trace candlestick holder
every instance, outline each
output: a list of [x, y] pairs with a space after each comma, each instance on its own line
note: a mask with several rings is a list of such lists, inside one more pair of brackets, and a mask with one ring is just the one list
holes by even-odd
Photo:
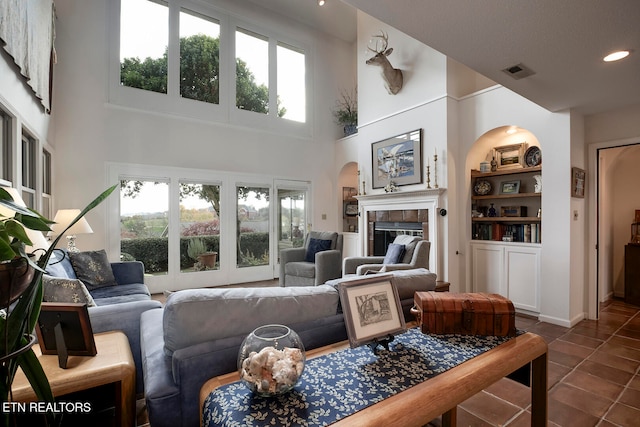
[[437, 161], [438, 157], [437, 154], [434, 154], [434, 188], [438, 188], [437, 171]]
[[426, 175], [427, 189], [431, 189], [432, 188], [430, 182], [431, 181], [430, 176], [430, 167], [428, 164], [426, 167]]

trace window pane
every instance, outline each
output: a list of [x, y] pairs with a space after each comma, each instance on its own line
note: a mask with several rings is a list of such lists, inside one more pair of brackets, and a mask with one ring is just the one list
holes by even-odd
[[36, 150], [37, 148], [35, 139], [23, 131], [22, 144], [22, 186], [34, 190], [36, 185]]
[[286, 248], [299, 247], [303, 245], [306, 232], [306, 224], [305, 201], [306, 192], [301, 190], [288, 190], [278, 189], [279, 211], [279, 218], [280, 216], [278, 235], [279, 235], [278, 246], [278, 251]]
[[264, 265], [269, 265], [269, 187], [255, 187], [237, 186], [237, 220], [238, 228], [237, 232], [238, 246], [238, 267], [246, 267]]
[[219, 43], [220, 27], [218, 22], [186, 10], [182, 10], [180, 14], [180, 93], [182, 97], [217, 104], [219, 103]]
[[138, 260], [144, 263], [146, 273], [153, 274], [166, 274], [168, 270], [168, 227], [169, 185], [165, 182], [121, 180], [120, 204], [121, 240], [121, 256], [123, 260]]
[[268, 113], [269, 105], [268, 75], [269, 63], [268, 39], [255, 33], [238, 28], [236, 32], [236, 104], [237, 108], [261, 113]]
[[120, 39], [121, 83], [125, 86], [137, 88], [163, 93], [167, 93], [167, 57], [168, 35], [168, 8], [166, 3], [160, 1], [138, 0], [121, 0]]
[[195, 183], [182, 182], [180, 186], [180, 268], [182, 272], [200, 271], [218, 269], [218, 263], [220, 228], [219, 208], [220, 204], [220, 186]]
[[11, 144], [11, 121], [9, 116], [4, 111], [0, 110], [0, 153], [2, 157], [0, 160], [0, 179], [3, 179], [7, 181], [12, 181], [11, 161], [12, 157]]
[[304, 52], [287, 45], [279, 43], [277, 47], [277, 65], [278, 73], [277, 77], [278, 99], [278, 116], [299, 122], [305, 122], [306, 116], [305, 73], [305, 56]]

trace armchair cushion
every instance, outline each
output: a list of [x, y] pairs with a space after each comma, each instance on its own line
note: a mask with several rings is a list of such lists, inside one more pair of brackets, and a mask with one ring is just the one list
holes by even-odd
[[401, 244], [391, 243], [388, 247], [385, 257], [382, 264], [395, 264], [399, 262], [403, 257], [406, 249], [405, 245]]
[[308, 247], [306, 251], [305, 260], [307, 262], [311, 262], [311, 263], [315, 262], [315, 256], [317, 252], [319, 252], [331, 249], [332, 242], [331, 240], [327, 240], [312, 238], [310, 238]]
[[81, 280], [87, 287], [90, 290], [108, 286], [115, 286], [117, 283], [105, 250], [97, 250], [99, 251], [73, 252], [69, 252], [68, 254], [77, 278]]

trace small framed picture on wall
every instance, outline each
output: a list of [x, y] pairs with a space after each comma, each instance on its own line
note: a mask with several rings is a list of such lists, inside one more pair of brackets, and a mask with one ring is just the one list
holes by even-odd
[[578, 198], [584, 198], [585, 193], [586, 175], [585, 170], [573, 166], [572, 171], [572, 183], [571, 196]]

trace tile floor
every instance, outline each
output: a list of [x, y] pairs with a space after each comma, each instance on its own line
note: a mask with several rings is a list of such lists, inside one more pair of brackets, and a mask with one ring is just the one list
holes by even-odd
[[[517, 316], [516, 323], [518, 328], [543, 336], [549, 345], [548, 362], [548, 412], [549, 426], [577, 427], [598, 426], [640, 426], [640, 309], [617, 300], [608, 303], [602, 308], [599, 321], [584, 320], [571, 329], [546, 323], [522, 316]], [[517, 427], [530, 425], [530, 392], [527, 387], [508, 379], [503, 379], [459, 405], [457, 426], [472, 427], [503, 426]], [[149, 426], [144, 408], [144, 401], [139, 401], [138, 426]], [[430, 425], [439, 426], [439, 420], [434, 420]]]

